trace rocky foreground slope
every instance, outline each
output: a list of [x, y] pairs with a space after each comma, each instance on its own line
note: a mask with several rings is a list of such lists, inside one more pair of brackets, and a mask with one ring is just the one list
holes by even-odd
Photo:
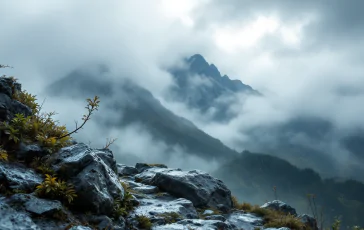
[[[45, 177], [20, 163], [0, 162], [0, 181], [3, 188], [10, 193], [0, 195], [0, 229], [121, 229], [245, 229], [264, 228], [265, 221], [263, 217], [234, 208], [233, 202], [230, 191], [223, 182], [199, 170], [188, 171], [168, 168], [163, 165], [138, 164], [134, 167], [116, 164], [111, 151], [105, 149], [101, 150], [92, 149], [83, 143], [79, 143], [62, 149], [47, 161], [55, 173], [75, 185], [77, 196], [72, 204], [67, 207], [57, 200], [39, 198], [35, 192], [25, 192], [34, 190], [35, 186], [40, 185]], [[290, 206], [279, 201], [273, 201], [262, 205], [263, 209], [273, 208], [297, 216], [295, 210]], [[36, 144], [21, 147], [22, 154], [37, 155], [42, 151]], [[129, 211], [125, 206], [119, 207], [123, 212], [119, 216], [115, 215], [118, 210], [117, 200], [128, 202], [132, 207]], [[297, 217], [308, 227], [316, 222], [306, 214]]]
[[[317, 229], [316, 220], [307, 215], [298, 215], [292, 207], [280, 201], [269, 202], [259, 207], [246, 204], [239, 204], [223, 182], [199, 170], [188, 171], [168, 168], [164, 165], [138, 164], [134, 167], [117, 164], [111, 151], [106, 148], [100, 149], [93, 149], [84, 144], [69, 140], [65, 129], [54, 124], [49, 116], [41, 116], [32, 96], [22, 91], [20, 86], [14, 79], [1, 77], [0, 82], [0, 118], [1, 124], [0, 140], [2, 145], [0, 149], [0, 230], [65, 229], [80, 230], [93, 229], [114, 230], [131, 229], [218, 229], [262, 229], [286, 227], [293, 229]], [[93, 101], [89, 101], [89, 105], [95, 105]]]

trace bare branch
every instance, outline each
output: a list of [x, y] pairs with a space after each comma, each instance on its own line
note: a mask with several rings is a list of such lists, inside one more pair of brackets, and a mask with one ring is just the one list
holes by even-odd
[[109, 138], [111, 139], [107, 138], [107, 141], [105, 146], [104, 149], [108, 149], [112, 143], [113, 144], [117, 139], [118, 138], [111, 138], [113, 139]]
[[98, 96], [95, 96], [94, 99], [92, 99], [88, 98], [87, 100], [88, 104], [85, 108], [88, 110], [88, 114], [87, 115], [83, 115], [83, 119], [82, 117], [83, 123], [78, 127], [76, 122], [76, 127], [74, 131], [70, 132], [69, 133], [59, 137], [56, 139], [61, 139], [65, 137], [69, 136], [75, 133], [84, 126], [85, 123], [89, 120], [90, 120], [90, 116], [92, 115], [95, 110], [98, 110], [99, 104], [100, 103], [99, 98]]

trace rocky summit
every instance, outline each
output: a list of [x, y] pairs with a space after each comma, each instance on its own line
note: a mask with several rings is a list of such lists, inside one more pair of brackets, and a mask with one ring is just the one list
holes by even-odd
[[[2, 124], [0, 158], [0, 230], [26, 230], [53, 229], [82, 230], [97, 229], [101, 230], [168, 229], [172, 230], [183, 229], [249, 230], [258, 229], [317, 229], [317, 224], [314, 218], [306, 214], [298, 215], [293, 207], [278, 200], [272, 201], [260, 206], [253, 206], [247, 203], [239, 203], [224, 182], [200, 170], [185, 171], [181, 169], [169, 168], [165, 165], [140, 163], [133, 166], [124, 165], [114, 159], [114, 153], [107, 148], [95, 149], [85, 144], [69, 140], [67, 131], [51, 122], [50, 116], [40, 116], [38, 108], [34, 101], [34, 97], [21, 90], [21, 84], [15, 84], [15, 79], [3, 77], [0, 80], [0, 118]], [[97, 97], [94, 101], [89, 100], [89, 112], [97, 105]]]

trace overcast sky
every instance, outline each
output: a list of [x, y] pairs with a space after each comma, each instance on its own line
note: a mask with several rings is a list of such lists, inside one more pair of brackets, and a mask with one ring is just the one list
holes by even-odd
[[[4, 73], [16, 76], [27, 90], [39, 95], [47, 84], [63, 76], [74, 69], [92, 63], [107, 63], [117, 76], [130, 77], [153, 92], [155, 96], [161, 98], [162, 93], [171, 83], [171, 77], [162, 69], [180, 60], [183, 56], [201, 53], [210, 63], [214, 63], [219, 69], [221, 73], [240, 80], [267, 95], [264, 99], [249, 100], [244, 108], [244, 116], [240, 116], [227, 125], [213, 124], [202, 121], [199, 115], [177, 104], [165, 104], [171, 109], [191, 119], [210, 134], [219, 138], [234, 148], [234, 140], [241, 138], [240, 127], [278, 122], [300, 114], [319, 116], [332, 121], [341, 129], [345, 130], [364, 126], [364, 108], [362, 104], [364, 97], [364, 66], [362, 62], [364, 55], [364, 16], [362, 12], [364, 2], [359, 0], [344, 1], [340, 0], [303, 1], [293, 0], [262, 0], [258, 1], [238, 0], [122, 0], [116, 1], [62, 0], [2, 0], [0, 7], [0, 17], [2, 32], [0, 38], [0, 63], [15, 66]], [[83, 102], [60, 103], [47, 103], [45, 108], [58, 111], [74, 108]], [[60, 117], [68, 123], [76, 119], [68, 114]], [[123, 136], [127, 137], [133, 130]]]

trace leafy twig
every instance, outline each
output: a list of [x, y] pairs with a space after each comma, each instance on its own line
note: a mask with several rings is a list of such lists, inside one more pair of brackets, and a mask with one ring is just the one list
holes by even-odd
[[83, 122], [79, 128], [76, 121], [76, 126], [75, 130], [57, 138], [57, 139], [61, 139], [68, 136], [72, 135], [72, 134], [77, 132], [78, 130], [82, 128], [87, 121], [90, 120], [90, 116], [92, 115], [95, 110], [98, 110], [99, 104], [100, 103], [99, 98], [98, 96], [95, 96], [94, 99], [92, 99], [88, 98], [87, 100], [88, 104], [85, 108], [88, 110], [88, 114], [87, 115], [83, 115], [83, 119], [82, 117]]

